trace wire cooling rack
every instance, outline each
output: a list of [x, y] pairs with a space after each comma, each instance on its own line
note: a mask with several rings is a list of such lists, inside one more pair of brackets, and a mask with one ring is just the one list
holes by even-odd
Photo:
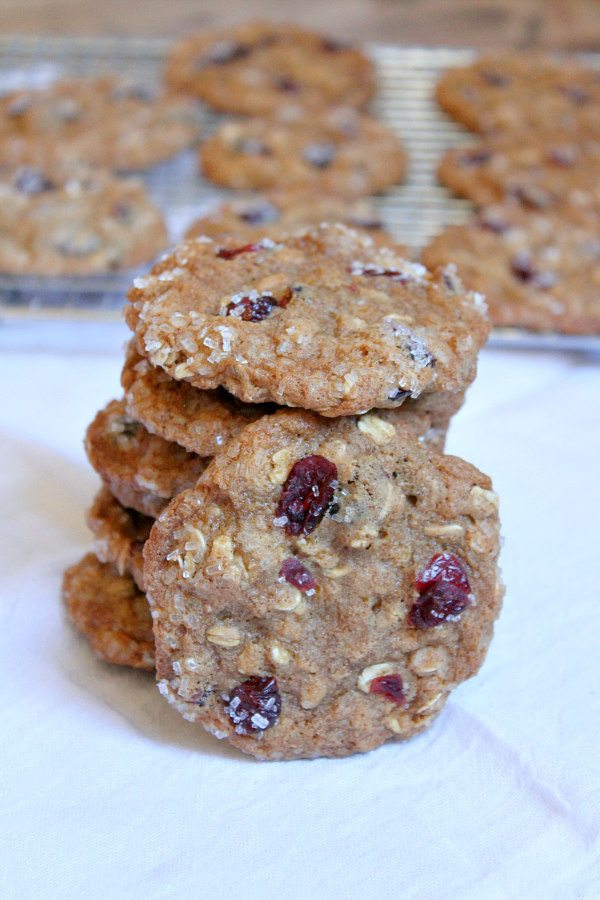
[[[443, 69], [468, 63], [475, 55], [473, 50], [372, 45], [367, 48], [378, 69], [379, 90], [372, 111], [402, 137], [410, 158], [407, 181], [374, 201], [386, 227], [400, 242], [418, 250], [447, 225], [462, 223], [469, 217], [470, 203], [454, 197], [436, 181], [436, 165], [445, 149], [467, 142], [473, 137], [443, 114], [432, 99], [434, 86]], [[169, 41], [128, 38], [37, 38], [0, 36], [0, 93], [19, 88], [42, 87], [63, 76], [87, 76], [114, 71], [129, 80], [149, 84], [160, 84], [162, 65]], [[81, 318], [118, 318], [125, 293], [136, 271], [84, 277], [50, 278], [0, 275], [0, 318], [40, 317], [70, 320]], [[192, 220], [227, 193], [208, 183], [198, 176], [195, 151], [187, 151], [141, 175], [150, 193], [165, 214], [173, 243], [179, 238]], [[494, 329], [492, 343], [527, 348], [600, 351], [600, 338], [537, 334], [517, 329]], [[220, 117], [199, 106], [199, 118], [204, 133], [210, 133]], [[600, 55], [587, 55], [587, 61], [600, 67]]]

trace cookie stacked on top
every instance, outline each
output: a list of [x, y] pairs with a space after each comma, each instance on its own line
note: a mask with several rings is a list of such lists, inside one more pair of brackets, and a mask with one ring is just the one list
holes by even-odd
[[183, 243], [132, 286], [125, 316], [133, 334], [123, 372], [124, 398], [100, 413], [87, 433], [87, 453], [105, 483], [87, 518], [96, 536], [96, 551], [66, 573], [64, 595], [72, 618], [104, 659], [149, 668], [155, 663], [159, 690], [183, 716], [248, 753], [267, 759], [346, 755], [419, 733], [437, 716], [452, 688], [479, 670], [501, 602], [497, 563], [499, 545], [497, 500], [488, 478], [468, 463], [442, 453], [446, 430], [476, 372], [477, 354], [489, 331], [482, 297], [465, 291], [451, 268], [433, 273], [340, 223], [240, 244], [235, 238], [199, 237]]

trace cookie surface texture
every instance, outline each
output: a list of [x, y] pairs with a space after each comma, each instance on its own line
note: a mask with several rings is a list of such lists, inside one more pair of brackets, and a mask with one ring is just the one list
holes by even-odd
[[157, 521], [144, 550], [149, 603], [153, 607], [159, 688], [179, 712], [245, 752], [267, 759], [346, 755], [371, 749], [395, 738], [405, 739], [425, 728], [441, 710], [450, 690], [477, 671], [486, 653], [502, 597], [496, 569], [499, 543], [497, 499], [489, 479], [463, 460], [429, 452], [400, 421], [395, 427], [373, 415], [328, 421], [305, 412], [283, 411], [250, 425], [212, 463], [194, 489], [177, 496]]
[[276, 242], [266, 239], [256, 244], [238, 246], [232, 241], [215, 242], [205, 238], [180, 245], [173, 254], [154, 267], [148, 277], [134, 281], [125, 317], [135, 333], [139, 352], [172, 377], [205, 390], [222, 386], [246, 403], [269, 402], [315, 410], [327, 416], [351, 415], [373, 408], [396, 408], [403, 402], [428, 393], [465, 390], [475, 375], [477, 353], [490, 329], [481, 296], [465, 292], [458, 279], [448, 273], [429, 274], [424, 267], [401, 259], [392, 248], [376, 248], [370, 238], [340, 225], [324, 226]]

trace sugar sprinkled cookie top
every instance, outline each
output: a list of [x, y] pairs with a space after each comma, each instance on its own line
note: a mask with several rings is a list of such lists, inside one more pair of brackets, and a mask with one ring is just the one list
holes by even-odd
[[207, 390], [221, 386], [248, 403], [269, 401], [316, 410], [327, 416], [351, 415], [374, 407], [395, 408], [407, 399], [436, 391], [463, 390], [474, 377], [478, 350], [487, 337], [488, 324], [481, 296], [465, 292], [452, 271], [430, 274], [423, 266], [406, 261], [392, 249], [375, 247], [371, 238], [340, 225], [321, 226], [299, 235], [240, 246], [231, 241], [218, 242], [205, 238], [183, 244], [133, 285], [125, 317], [136, 336], [140, 352], [174, 378]]

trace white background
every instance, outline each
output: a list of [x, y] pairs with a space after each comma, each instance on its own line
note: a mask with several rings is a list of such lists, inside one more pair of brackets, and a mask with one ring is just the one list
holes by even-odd
[[481, 674], [457, 690], [432, 730], [415, 740], [340, 761], [256, 763], [184, 722], [160, 697], [150, 676], [101, 665], [66, 621], [58, 598], [62, 571], [92, 544], [82, 519], [98, 483], [84, 456], [81, 436], [96, 410], [117, 393], [124, 327], [0, 325], [0, 583], [0, 655], [4, 687], [0, 701], [0, 897], [5, 898], [210, 898], [307, 898], [472, 900], [600, 898], [600, 762], [599, 758], [600, 580], [600, 364], [584, 357], [487, 350], [483, 352], [478, 379], [451, 430], [448, 448], [491, 474], [500, 496], [505, 544], [501, 561], [508, 592], [490, 652]]

